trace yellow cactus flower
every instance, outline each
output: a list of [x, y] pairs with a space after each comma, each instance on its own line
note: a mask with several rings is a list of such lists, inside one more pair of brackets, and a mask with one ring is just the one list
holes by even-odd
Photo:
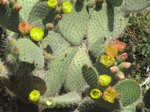
[[118, 51], [116, 46], [112, 45], [109, 45], [105, 50], [106, 54], [110, 56], [115, 57], [118, 55]]
[[108, 88], [103, 92], [103, 96], [102, 96], [104, 100], [110, 102], [110, 103], [114, 103], [115, 99], [117, 95], [117, 93], [114, 87], [110, 87]]
[[99, 82], [101, 86], [108, 86], [111, 82], [112, 79], [111, 76], [109, 76], [105, 74], [101, 75], [99, 77]]
[[100, 62], [106, 66], [107, 67], [109, 67], [114, 64], [115, 60], [115, 58], [111, 56], [105, 55], [101, 55], [101, 57]]
[[71, 3], [72, 2], [67, 1], [63, 2], [61, 9], [63, 13], [67, 13], [66, 14], [71, 12], [73, 8]]
[[30, 32], [30, 36], [34, 41], [38, 41], [42, 40], [44, 35], [44, 32], [41, 28], [35, 27], [33, 28], [32, 28]]
[[49, 7], [53, 9], [57, 7], [58, 3], [58, 0], [48, 0], [47, 4], [48, 4]]
[[101, 97], [102, 96], [102, 92], [98, 89], [92, 89], [90, 92], [91, 99], [92, 98], [97, 99]]
[[34, 102], [35, 102], [39, 101], [40, 97], [40, 92], [39, 91], [34, 89], [34, 90], [31, 91], [29, 95], [29, 99]]

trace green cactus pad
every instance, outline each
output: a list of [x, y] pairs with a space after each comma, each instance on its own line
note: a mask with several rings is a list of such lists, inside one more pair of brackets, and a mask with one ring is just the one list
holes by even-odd
[[121, 108], [119, 102], [120, 101], [115, 101], [114, 103], [110, 103], [106, 101], [104, 101], [102, 97], [98, 99], [93, 99], [93, 100], [99, 107], [108, 109], [109, 110], [113, 110], [120, 109]]
[[149, 6], [150, 6], [150, 0], [123, 0], [122, 7], [121, 5], [122, 9], [122, 10], [127, 11], [139, 11]]
[[18, 1], [22, 6], [22, 8], [19, 12], [19, 13], [23, 19], [23, 21], [27, 21], [29, 17], [30, 12], [32, 8], [35, 4], [35, 3], [39, 1], [37, 0], [20, 0]]
[[35, 25], [38, 27], [40, 27], [44, 29], [45, 29], [46, 24], [49, 23], [54, 23], [55, 18], [56, 14], [55, 12], [51, 10], [47, 3], [47, 1], [40, 1], [42, 2], [37, 2], [32, 9], [30, 14], [29, 16], [29, 20], [28, 20], [30, 24]]
[[63, 38], [62, 37], [60, 34], [56, 33], [53, 31], [49, 31], [48, 35], [46, 36], [42, 42], [42, 47], [44, 50], [49, 51], [51, 49], [54, 56], [57, 56], [60, 52], [64, 50], [71, 45]]
[[18, 39], [18, 40], [16, 44], [17, 45], [18, 45], [20, 49], [19, 58], [20, 61], [25, 62], [32, 63], [30, 64], [34, 63], [35, 67], [39, 69], [42, 69], [44, 65], [44, 58], [42, 54], [42, 50], [31, 41], [30, 39], [22, 38], [23, 39]]
[[[89, 51], [96, 57], [100, 55], [100, 53], [104, 52], [103, 51], [102, 49], [104, 49], [107, 45], [108, 42], [112, 39], [118, 38], [119, 36], [123, 31], [127, 24], [128, 20], [128, 18], [125, 18], [123, 15], [125, 14], [121, 11], [120, 7], [114, 7], [105, 3], [104, 2], [100, 8], [100, 6], [95, 8], [90, 8], [89, 10], [90, 14], [90, 18], [87, 29], [88, 30], [87, 33], [88, 34], [87, 41], [89, 47]], [[107, 42], [105, 44], [105, 41], [109, 41]]]
[[68, 68], [67, 73], [65, 78], [64, 87], [66, 91], [74, 91], [72, 90], [82, 91], [85, 85], [87, 84], [84, 78], [83, 77], [82, 72], [81, 70], [83, 65], [86, 64], [90, 65], [91, 67], [91, 62], [88, 55], [87, 54], [86, 50], [88, 49], [85, 47], [78, 47], [78, 50], [74, 56], [74, 58], [72, 58], [72, 60]]
[[114, 111], [117, 112], [139, 112], [137, 111], [136, 110], [136, 105], [132, 105], [131, 103], [131, 105], [123, 107], [121, 109]]
[[88, 14], [85, 6], [84, 5], [77, 2], [74, 6], [74, 7], [72, 12], [68, 14], [64, 14], [62, 15], [62, 19], [60, 20], [58, 24], [60, 33], [61, 33], [66, 40], [73, 45], [80, 45], [82, 41], [83, 37], [84, 38], [86, 31], [86, 27], [88, 16]]
[[51, 96], [52, 95], [58, 94], [59, 93], [62, 86], [64, 82], [64, 78], [67, 72], [67, 70], [74, 56], [78, 49], [73, 47], [69, 48], [61, 52], [53, 62], [50, 67], [51, 68], [49, 72], [46, 74], [45, 78], [46, 84], [47, 82], [48, 88], [46, 94], [47, 97], [47, 94]]
[[80, 101], [78, 108], [73, 112], [113, 112], [104, 108], [99, 107], [90, 97], [86, 97], [81, 103]]
[[106, 0], [106, 2], [110, 5], [116, 6], [120, 6], [123, 2], [125, 0]]
[[41, 95], [45, 93], [46, 89], [47, 89], [45, 81], [40, 78], [36, 76], [28, 75], [24, 76], [20, 76], [22, 77], [16, 76], [18, 77], [14, 76], [14, 77], [9, 84], [9, 85], [6, 86], [16, 95], [22, 100], [25, 101], [27, 101], [29, 97], [29, 93], [33, 90], [35, 90], [33, 89], [39, 90]]
[[17, 11], [13, 10], [12, 7], [11, 8], [8, 4], [7, 6], [3, 7], [0, 8], [0, 25], [1, 25], [6, 28], [14, 32], [19, 33], [18, 26], [18, 25], [20, 22], [21, 20], [22, 22], [22, 19]]
[[133, 80], [125, 80], [121, 81], [118, 83], [117, 84], [115, 87], [115, 88], [117, 91], [117, 93], [121, 93], [122, 94], [122, 98], [119, 100], [122, 106], [126, 106], [131, 104], [138, 100], [141, 94], [141, 89], [139, 85]]
[[53, 103], [52, 107], [49, 108], [72, 108], [73, 106], [77, 106], [78, 102], [81, 101], [81, 97], [80, 94], [79, 94], [76, 92], [70, 92], [56, 97], [54, 97], [51, 99], [54, 101], [54, 105]]
[[143, 100], [145, 104], [145, 107], [150, 109], [150, 89], [148, 89], [145, 94]]
[[81, 68], [83, 65], [84, 64], [91, 64], [89, 59], [86, 53], [83, 48], [73, 47], [71, 47], [61, 52], [57, 57], [52, 63], [50, 67], [51, 68], [50, 72], [47, 73], [45, 79], [47, 83], [48, 87], [47, 93], [51, 95], [54, 95], [59, 93], [62, 86], [64, 85], [65, 90], [69, 91], [76, 90], [81, 90], [86, 83], [82, 75]]
[[94, 67], [86, 65], [85, 64], [82, 68], [82, 73], [84, 78], [88, 84], [91, 88], [97, 88], [99, 84], [97, 83], [99, 83], [98, 78], [99, 75], [97, 71]]

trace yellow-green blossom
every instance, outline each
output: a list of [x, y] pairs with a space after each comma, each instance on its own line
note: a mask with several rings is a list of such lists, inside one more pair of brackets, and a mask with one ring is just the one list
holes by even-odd
[[31, 91], [29, 95], [29, 99], [34, 102], [35, 102], [39, 101], [40, 97], [40, 92], [39, 91], [34, 89], [34, 90]]
[[34, 41], [38, 41], [42, 40], [44, 35], [44, 32], [41, 28], [35, 27], [33, 28], [32, 28], [30, 32], [30, 36]]
[[101, 57], [100, 62], [106, 66], [107, 67], [109, 67], [113, 65], [115, 61], [115, 58], [111, 56], [105, 55], [101, 55]]
[[111, 76], [109, 76], [105, 74], [104, 75], [100, 75], [99, 78], [99, 82], [101, 86], [108, 86], [111, 82], [112, 79]]
[[53, 9], [57, 7], [58, 3], [58, 0], [48, 0], [47, 4], [48, 4], [49, 7]]
[[97, 99], [101, 97], [102, 96], [102, 92], [98, 89], [92, 89], [90, 92], [91, 99], [92, 98]]
[[71, 2], [67, 1], [66, 1], [62, 3], [62, 5], [61, 9], [63, 13], [67, 13], [66, 14], [71, 12], [73, 8]]
[[106, 102], [107, 101], [111, 103], [115, 103], [114, 102], [117, 95], [117, 93], [114, 87], [110, 87], [106, 89], [103, 93], [103, 98]]

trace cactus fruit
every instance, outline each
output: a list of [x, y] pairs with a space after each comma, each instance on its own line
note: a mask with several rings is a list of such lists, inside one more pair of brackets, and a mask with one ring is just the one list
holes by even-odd
[[[106, 112], [117, 111], [133, 104], [139, 97], [141, 93], [141, 88], [135, 81], [126, 78], [125, 70], [128, 71], [132, 63], [128, 62], [127, 61], [129, 57], [125, 50], [127, 45], [124, 43], [119, 41], [115, 41], [122, 33], [128, 24], [129, 14], [130, 12], [140, 10], [150, 5], [150, 0], [71, 0], [13, 0], [0, 0], [0, 24], [7, 29], [8, 39], [4, 48], [5, 52], [2, 56], [0, 62], [0, 90], [5, 88], [9, 90], [8, 92], [3, 92], [3, 94], [8, 93], [9, 97], [15, 98], [16, 101], [12, 100], [17, 106], [19, 112], [27, 111], [32, 112], [43, 111], [55, 111], [59, 112], [64, 110], [65, 112], [69, 111], [80, 112], [102, 111]], [[0, 43], [3, 43], [3, 39], [0, 38]], [[28, 105], [29, 109], [23, 109]], [[0, 51], [2, 49], [0, 44]]]

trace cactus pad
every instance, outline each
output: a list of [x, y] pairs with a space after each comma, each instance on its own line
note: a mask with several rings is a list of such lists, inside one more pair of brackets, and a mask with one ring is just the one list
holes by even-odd
[[65, 39], [73, 45], [80, 45], [82, 41], [83, 37], [84, 38], [86, 31], [86, 27], [88, 16], [88, 14], [86, 10], [86, 7], [81, 4], [77, 2], [76, 5], [75, 4], [72, 12], [68, 14], [64, 14], [62, 15], [62, 19], [60, 20], [58, 24], [60, 33], [62, 34]]
[[122, 93], [122, 99], [121, 97], [120, 102], [122, 106], [126, 106], [131, 104], [135, 102], [140, 97], [141, 93], [141, 89], [139, 85], [133, 80], [125, 80], [123, 81], [122, 81], [118, 83], [117, 84], [115, 87], [115, 88], [117, 91], [117, 93]]
[[58, 56], [59, 53], [62, 53], [60, 52], [66, 49], [66, 48], [70, 46], [70, 44], [63, 38], [62, 37], [60, 34], [56, 33], [53, 31], [49, 31], [48, 34], [42, 42], [42, 48], [47, 51], [48, 51], [50, 47], [54, 56]]
[[145, 94], [143, 100], [145, 104], [145, 107], [150, 109], [150, 89], [148, 89]]
[[52, 62], [51, 67], [51, 68], [50, 72], [47, 73], [45, 79], [47, 83], [48, 87], [48, 93], [51, 93], [49, 94], [54, 95], [60, 92], [61, 87], [62, 87], [64, 83], [64, 86], [65, 90], [69, 91], [82, 89], [86, 83], [82, 75], [81, 68], [84, 64], [88, 64], [90, 65], [91, 63], [88, 57], [88, 56], [84, 50], [84, 49], [76, 47], [71, 47], [61, 52], [56, 59]]
[[18, 12], [13, 10], [12, 7], [10, 7], [9, 5], [1, 8], [0, 9], [0, 25], [4, 26], [3, 27], [7, 28], [12, 31], [15, 32], [19, 33], [18, 26], [18, 25], [20, 22], [21, 20], [22, 22], [22, 19], [19, 14]]
[[31, 91], [35, 89], [40, 91], [40, 93], [41, 95], [45, 93], [46, 89], [47, 89], [45, 81], [38, 77], [30, 75], [28, 75], [19, 77], [14, 76], [15, 78], [11, 80], [11, 81], [7, 87], [16, 95], [21, 99], [24, 101], [27, 101], [29, 96], [28, 96]]
[[56, 16], [55, 12], [51, 10], [47, 3], [47, 1], [39, 1], [41, 2], [37, 2], [33, 7], [29, 16], [29, 20], [28, 20], [30, 24], [35, 25], [38, 27], [42, 27], [40, 28], [45, 29], [46, 24], [49, 23], [54, 23], [55, 17]]
[[91, 88], [97, 88], [99, 84], [98, 78], [99, 74], [98, 74], [96, 69], [94, 67], [86, 65], [85, 64], [82, 68], [82, 73], [84, 78]]
[[42, 54], [42, 50], [34, 44], [31, 40], [24, 38], [20, 39], [19, 39], [16, 44], [17, 45], [18, 45], [20, 49], [19, 58], [20, 61], [25, 62], [32, 63], [30, 64], [34, 63], [35, 67], [37, 67], [39, 69], [43, 68], [44, 64], [44, 58]]

